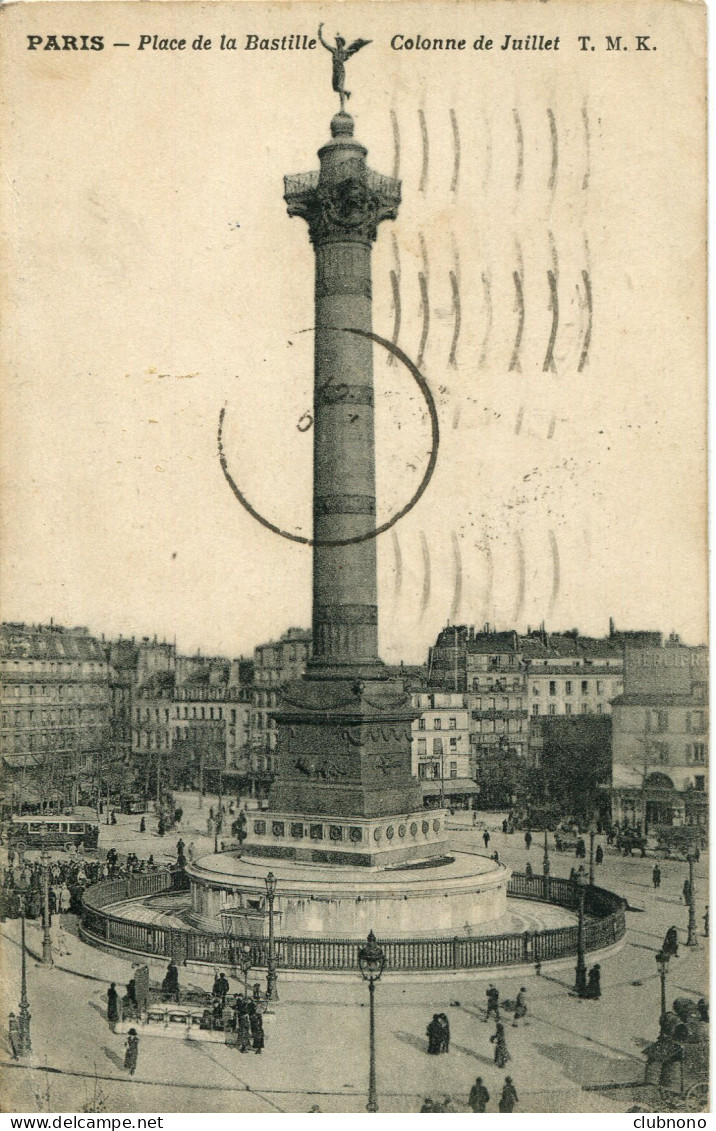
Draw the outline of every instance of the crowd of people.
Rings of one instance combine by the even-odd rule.
[[[86,888],[105,879],[127,878],[131,876],[161,870],[151,854],[147,859],[139,859],[136,853],[131,852],[121,861],[116,849],[110,848],[104,860],[86,859],[81,853],[54,859],[48,864],[48,900],[50,916],[68,914],[80,915],[82,895]],[[11,847],[8,851],[8,865],[2,869],[2,885],[0,889],[0,921],[20,917],[23,909],[27,918],[34,919],[42,916],[43,906],[44,866],[40,859],[26,860]]]
[[[475,1113],[485,1113],[490,1099],[490,1094],[483,1082],[482,1077],[478,1076],[469,1093],[467,1103],[470,1110]],[[430,1097],[425,1098],[420,1109],[420,1113],[449,1113],[461,1111],[450,1094],[445,1094],[440,1101]],[[517,1092],[511,1077],[506,1075],[498,1104],[498,1112],[503,1113],[513,1113],[518,1100]]]

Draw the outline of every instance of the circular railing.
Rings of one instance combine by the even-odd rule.
[[[91,944],[123,949],[140,955],[218,966],[237,966],[245,944],[250,947],[253,967],[267,967],[268,940],[260,937],[215,934],[189,928],[162,927],[117,916],[111,912],[112,904],[165,891],[186,890],[186,875],[177,871],[145,874],[119,880],[104,881],[84,891],[80,934]],[[393,971],[456,970],[540,963],[578,955],[578,928],[576,924],[539,931],[498,935],[379,940],[387,958],[386,968]],[[358,952],[364,940],[348,939],[277,937],[275,941],[277,963],[284,969],[337,971],[358,969]],[[584,952],[603,949],[617,943],[625,934],[625,900],[600,887],[584,886]],[[580,884],[565,879],[513,873],[508,885],[508,896],[550,903],[576,912],[580,898]]]

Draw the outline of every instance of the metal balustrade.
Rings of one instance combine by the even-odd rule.
[[[178,872],[160,872],[133,876],[127,879],[103,881],[88,888],[83,897],[82,934],[90,942],[120,947],[142,955],[178,959],[215,966],[235,967],[244,944],[250,945],[254,968],[267,967],[268,941],[262,938],[217,934],[187,928],[159,927],[111,914],[111,906],[122,901],[172,890],[184,890],[184,876]],[[387,970],[414,971],[460,970],[540,963],[577,955],[578,933],[577,924],[539,931],[498,935],[379,940],[387,956]],[[358,970],[358,951],[363,939],[299,938],[276,938],[277,963],[282,969],[340,971]],[[610,947],[625,935],[625,900],[606,889],[585,885],[584,947],[587,952]],[[579,884],[566,879],[513,873],[508,885],[508,896],[549,903],[575,911],[579,904]]]

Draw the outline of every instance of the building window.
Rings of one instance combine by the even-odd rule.
[[[596,683],[596,692],[598,695],[602,694],[603,688],[603,684],[601,680],[597,680]]]
[[[588,680],[581,680],[581,691],[582,695],[588,695]]]
[[[539,714],[539,706],[536,702],[532,706],[532,715],[534,716],[538,716]]]
[[[450,761],[450,778],[455,779],[457,778],[457,761]]]
[[[440,730],[441,728],[441,722],[442,722],[441,718],[436,717],[434,720],[434,729],[436,730]]]
[[[705,775],[695,775],[695,789],[702,792],[705,788]]]
[[[449,729],[453,730],[457,729],[457,720],[454,716],[449,719]]]
[[[417,751],[419,756],[426,755],[427,751],[427,744],[426,739],[418,739],[417,746]]]
[[[567,695],[571,695],[572,693],[572,681],[568,680],[565,684],[565,694]]]
[[[422,716],[421,716],[418,721],[418,729],[421,730],[425,730],[426,726],[426,722],[424,717]]]
[[[548,712],[550,716],[554,716],[556,713],[556,708],[555,704],[549,704]]]
[[[694,763],[705,764],[705,743],[695,743],[693,746],[693,759]]]
[[[556,695],[556,681],[549,681],[549,694],[552,696]]]
[[[450,746],[451,750],[452,750],[456,749],[457,745],[457,738],[450,737]]]
[[[440,738],[433,738],[433,755],[442,755],[443,750],[442,739]]]
[[[580,711],[582,715],[586,715],[588,712],[588,706],[585,702],[580,705]]]
[[[566,703],[565,706],[565,713],[567,716],[571,716],[572,712],[572,704],[570,703]]]
[[[603,712],[603,704],[598,702],[597,707],[597,714],[601,715]]]
[[[427,763],[423,763],[418,766],[418,778],[422,780],[426,779],[428,766]]]

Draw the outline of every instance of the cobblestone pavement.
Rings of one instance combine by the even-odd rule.
[[[451,1095],[458,1110],[466,1110],[467,1092],[479,1073],[492,1094],[488,1110],[495,1110],[506,1071],[512,1075],[519,1097],[518,1110],[532,1112],[626,1111],[634,1102],[636,1091],[619,1086],[644,1079],[643,1049],[657,1035],[660,987],[654,958],[671,923],[679,927],[679,958],[671,961],[666,995],[700,997],[705,993],[707,952],[702,920],[707,891],[705,854],[696,867],[699,948],[685,948],[687,911],[680,893],[687,870],[683,861],[661,861],[662,885],[657,893],[651,886],[652,859],[618,857],[609,850],[597,872],[597,882],[622,894],[629,902],[627,939],[617,952],[601,957],[603,997],[598,1003],[570,997],[574,962],[544,966],[541,977],[530,970],[433,981],[417,978],[405,983],[386,974],[376,989],[378,1086],[380,1111],[417,1112],[424,1096]],[[56,968],[44,968],[31,957],[40,953],[40,925],[28,923],[28,990],[32,1013],[33,1054],[23,1062],[12,1062],[5,1033],[1,1037],[6,1111],[76,1111],[99,1100],[106,1111],[307,1112],[316,1104],[324,1112],[359,1112],[365,1109],[367,1082],[367,988],[360,978],[315,982],[279,979],[280,1001],[266,1020],[267,1045],[261,1057],[214,1044],[141,1036],[137,1074],[131,1081],[123,1070],[123,1038],[110,1032],[104,1016],[108,981],[123,983],[130,977],[131,963],[86,946],[78,939],[73,918],[67,917],[60,931],[53,923]],[[494,980],[504,998],[514,998],[521,984],[527,986],[528,1025],[505,1028],[511,1060],[502,1072],[493,1065],[492,1025],[483,1022],[487,979]],[[103,842],[168,859],[178,837],[138,836],[139,817],[118,817],[118,825],[103,829]],[[0,995],[4,1018],[20,997],[19,923],[2,923],[6,960]],[[541,870],[542,838],[536,837],[528,854],[521,834],[506,836],[492,828],[490,845],[510,867],[523,871],[528,858],[535,872]],[[434,1011],[447,1013],[452,1030],[449,1054],[427,1057],[425,1029]],[[481,830],[463,826],[451,831],[456,848],[479,850]],[[575,856],[551,852],[552,874],[567,875]],[[212,971],[205,974],[182,972],[183,983],[209,987]],[[189,803],[183,840],[196,839]],[[205,836],[200,851],[214,847]]]

